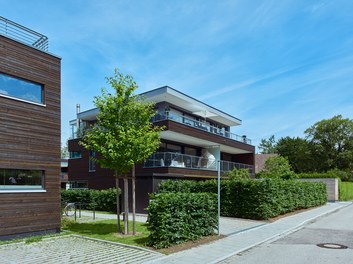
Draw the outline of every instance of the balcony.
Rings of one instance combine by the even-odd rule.
[[[151,121],[154,122],[169,120],[189,126],[193,127],[197,129],[201,130],[223,137],[251,145],[251,140],[244,136],[237,135],[225,130],[224,128],[222,129],[215,127],[210,125],[205,122],[198,121],[193,119],[170,112],[166,112],[164,113],[157,113]]]
[[[25,27],[5,18],[1,16],[0,17],[0,35],[7,37],[33,47],[41,50],[47,52],[48,50],[48,38],[45,36],[39,33]]]
[[[149,158],[145,160],[144,164],[144,168],[154,168],[169,167],[182,168],[202,170],[208,170],[217,171],[217,162],[215,158],[211,159],[202,157],[183,154],[171,152],[157,152],[152,154]],[[251,165],[233,162],[225,161],[220,161],[220,168],[221,172],[226,172],[231,171],[234,169],[249,169],[250,174],[254,173],[253,172],[253,166]]]

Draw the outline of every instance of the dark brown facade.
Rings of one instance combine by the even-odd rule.
[[[60,182],[59,178],[60,172],[60,95],[61,59],[48,53],[0,35],[0,73],[11,78],[18,78],[27,82],[32,82],[38,84],[42,87],[42,100],[39,104],[9,96],[0,92],[0,169],[5,172],[20,171],[33,171],[42,173],[42,186],[38,189],[28,189],[24,186],[9,186],[7,182],[10,178],[4,174],[0,192],[0,239],[15,235],[42,232],[51,232],[60,230]]]

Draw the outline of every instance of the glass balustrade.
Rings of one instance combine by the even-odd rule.
[[[145,160],[144,164],[144,168],[169,167],[174,167],[194,169],[208,170],[212,170],[217,171],[217,162],[215,158],[207,158],[171,152],[157,152],[152,154],[149,158]],[[221,161],[220,164],[221,171],[224,172],[230,171],[234,169],[249,169],[250,173],[254,172],[253,171],[253,166],[251,165],[233,162],[225,161]]]
[[[172,112],[166,112],[164,113],[157,113],[152,120],[152,122],[156,122],[166,120],[170,120],[190,126],[211,133],[247,144],[251,144],[251,140],[249,139],[245,136],[241,136],[230,132],[225,130],[224,128],[222,129],[212,126],[204,122],[199,121],[179,115],[176,114]]]

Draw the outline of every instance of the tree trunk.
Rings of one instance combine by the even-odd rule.
[[[117,171],[115,176],[116,178],[116,196],[117,212],[117,232],[120,233],[121,233],[120,215],[120,211],[119,194],[119,178],[117,174]]]
[[[136,197],[135,186],[135,166],[134,164],[132,171],[132,206],[133,222],[133,235],[136,235],[136,202],[135,195]]]
[[[128,202],[128,180],[125,176],[124,181],[124,211],[125,209],[124,218],[124,234],[127,235],[128,233],[128,213],[129,209]]]

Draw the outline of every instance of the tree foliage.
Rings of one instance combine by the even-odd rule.
[[[261,151],[260,153],[263,154],[270,154],[277,153],[276,147],[277,143],[276,144],[275,136],[273,135],[268,139],[261,139],[260,143],[258,147]]]
[[[340,114],[330,119],[319,121],[305,131],[307,138],[315,147],[315,155],[320,159],[321,163],[320,171],[325,171],[336,168],[343,170],[347,169],[352,170],[353,168],[353,120],[343,118]]]
[[[276,147],[278,154],[282,156],[287,158],[289,163],[294,171],[297,173],[302,172],[309,172],[317,170],[317,165],[318,160],[312,155],[314,147],[310,142],[305,139],[297,137],[295,138],[285,137],[278,140]]]
[[[94,103],[99,110],[97,117],[97,123],[89,130],[84,133],[83,140],[79,143],[89,150],[99,153],[94,159],[100,164],[102,168],[107,168],[115,171],[116,183],[116,188],[118,191],[118,178],[132,170],[135,164],[141,162],[157,150],[160,143],[160,132],[162,128],[153,125],[150,121],[155,114],[154,103],[146,102],[139,96],[133,93],[138,87],[131,76],[122,74],[116,69],[113,77],[106,78],[107,82],[113,89],[113,95],[103,88],[101,96],[94,97]],[[124,181],[124,198],[125,218],[124,233],[128,234],[128,180],[125,176]],[[118,214],[117,221],[118,231],[120,233],[119,200],[117,197],[117,210]],[[135,196],[134,189],[135,179],[133,175],[132,184],[133,200]],[[134,200],[133,202],[133,215],[134,213]]]
[[[61,148],[61,159],[65,159],[69,158],[68,145],[68,141],[66,141],[65,145],[62,145]]]
[[[287,180],[291,179],[296,178],[295,174],[292,170],[287,158],[280,156],[269,157],[265,162],[265,165],[263,170],[261,171],[260,176],[260,177],[265,178],[273,178]]]
[[[134,93],[138,86],[129,75],[125,76],[116,70],[114,76],[107,78],[107,82],[114,89],[114,94],[109,93],[106,89],[102,88],[102,95],[94,97],[94,103],[99,109],[99,113],[97,116],[97,123],[90,130],[86,132],[81,143],[84,147],[99,154],[97,161],[103,168],[113,169],[117,174],[117,176],[127,173],[132,169],[133,165],[142,161],[152,154],[159,147],[160,141],[160,134],[161,128],[152,125],[150,121],[155,114],[153,103],[146,102],[140,97]]]
[[[353,120],[337,115],[332,118],[319,121],[309,128],[305,130],[306,138],[299,138],[283,137],[276,141],[273,135],[268,139],[262,139],[259,145],[262,153],[277,153],[282,156],[287,158],[295,173],[312,172],[325,172],[336,169],[351,173],[353,170]]]

